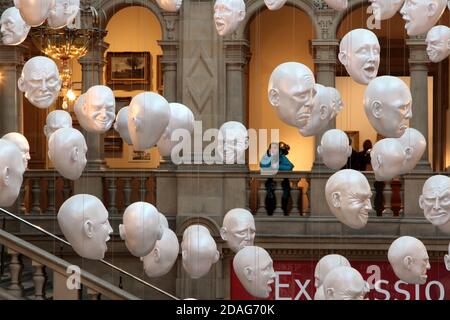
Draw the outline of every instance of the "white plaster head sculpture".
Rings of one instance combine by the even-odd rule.
[[[172,141],[171,137],[173,132],[178,129],[183,129],[189,131],[191,134],[194,130],[194,123],[195,121],[193,112],[186,106],[182,104],[176,103],[169,103],[170,109],[170,118],[169,123],[161,137],[157,143],[158,150],[161,156],[166,157],[170,156],[173,148],[181,142],[177,141]]]
[[[442,175],[435,175],[426,180],[423,187],[421,196],[419,198],[419,206],[424,211],[424,215],[427,220],[434,225],[444,229],[444,231],[450,228],[450,177]]]
[[[120,137],[129,145],[132,145],[132,143],[128,128],[128,119],[129,107],[127,106],[120,109],[116,116],[116,121],[115,119],[114,127],[115,131],[119,133]]]
[[[222,228],[220,229],[220,233],[223,240],[226,241],[231,250],[237,252],[246,246],[253,246],[256,232],[255,222],[253,215],[247,210],[238,208],[231,210],[225,215]]]
[[[8,207],[12,206],[18,197],[23,180],[23,174],[25,170],[23,162],[22,153],[15,143],[4,139],[0,139],[0,207]]]
[[[399,78],[391,76],[380,76],[370,82],[365,91],[364,98],[364,106],[366,115],[369,121],[376,131],[385,137],[392,138],[398,138],[402,136],[409,124],[409,120],[412,116],[412,97],[409,87]]]
[[[405,0],[400,12],[405,23],[405,28],[409,36],[414,36],[424,34],[428,32],[438,21],[443,13],[445,9],[446,4],[446,0]]]
[[[54,110],[48,114],[46,120],[46,124],[44,127],[44,133],[48,140],[52,133],[61,128],[72,128],[72,119],[71,114],[67,112],[62,110]]]
[[[62,83],[57,66],[54,61],[49,58],[42,56],[37,56],[28,60],[24,65],[21,76],[18,81],[18,86],[19,90],[25,93],[25,97],[35,106],[42,109],[45,109],[49,107],[57,100],[61,87]]]
[[[166,11],[171,12],[175,12],[179,10],[182,4],[182,0],[156,0],[157,3],[160,8]]]
[[[217,150],[219,156],[224,164],[245,164],[245,153],[248,147],[248,132],[246,127],[242,123],[235,121],[230,121],[225,123],[221,126],[219,130]]]
[[[404,0],[368,0],[371,4],[372,12],[376,20],[386,20],[392,18],[400,9],[403,4]]]
[[[55,0],[14,0],[14,4],[16,8],[20,10],[20,14],[25,22],[32,27],[39,27],[47,18],[51,8],[53,7]]]
[[[80,8],[80,0],[55,0],[54,6],[50,9],[47,22],[50,27],[56,29],[62,28],[68,25],[72,24],[78,13]]]
[[[368,292],[370,291],[367,283],[356,269],[349,266],[340,266],[329,272],[323,283],[323,288],[325,296],[325,300],[363,300]]]
[[[430,30],[427,34],[426,40],[427,46],[427,53],[430,60],[435,63],[438,63],[444,60],[449,56],[450,52],[450,27],[443,25],[437,25],[430,29]]]
[[[137,95],[133,98],[130,104],[128,114],[128,128],[130,136],[134,146],[134,150],[139,151],[143,151],[154,146],[160,138],[169,124],[170,118],[170,108],[169,104],[165,98],[158,94],[153,92],[145,92]]]
[[[167,219],[165,215],[163,213],[159,212],[159,219],[160,223],[163,228],[169,228],[169,224]]]
[[[126,246],[130,252],[132,254],[137,257],[143,257],[150,253],[153,249],[157,240],[161,239],[163,233],[163,229],[159,220],[159,213],[153,205],[145,202],[136,202],[126,208],[123,215],[123,224],[119,225],[119,231],[121,239],[125,241]]]
[[[348,5],[348,0],[324,0],[328,6],[338,11],[342,11],[347,9]]]
[[[214,20],[217,32],[220,36],[224,36],[233,33],[238,28],[239,24],[245,17],[246,13],[246,9],[245,4],[243,0],[216,0],[214,6]]]
[[[19,149],[21,151],[24,168],[27,169],[28,167],[28,161],[31,159],[30,154],[30,147],[28,141],[25,136],[21,134],[16,132],[12,132],[7,134],[2,137],[2,139],[10,141],[14,143]]]
[[[179,246],[178,239],[176,235],[171,229],[165,228],[161,239],[157,241],[153,250],[146,256],[142,258],[143,263],[145,272],[148,277],[153,278],[160,277],[168,273],[176,262],[179,252]]]
[[[401,174],[405,174],[411,172],[415,167],[419,161],[422,157],[425,151],[427,143],[425,138],[421,132],[413,128],[407,128],[402,136],[397,140],[402,144],[405,155],[405,161],[402,169]]]
[[[280,9],[283,7],[287,0],[264,0],[265,4],[268,9],[273,11],[276,10]]]
[[[315,84],[314,89],[316,93],[311,107],[306,106],[300,109],[296,118],[300,120],[299,127],[299,132],[306,137],[317,135],[324,131],[331,119],[332,121],[341,110],[343,106],[342,100],[339,92],[334,88],[324,86],[320,84]]]
[[[404,236],[395,240],[391,245],[388,251],[388,259],[397,277],[404,282],[411,284],[425,284],[427,280],[427,270],[431,269],[431,266],[429,262],[429,257],[425,246],[421,241],[416,238],[408,236]]]
[[[372,31],[365,29],[354,29],[346,34],[342,39],[340,43],[340,51],[338,57],[340,61],[345,67],[352,79],[359,84],[366,85],[377,76],[380,60],[380,45],[377,36]]]
[[[57,217],[58,223],[62,232],[77,254],[84,258],[95,260],[99,260],[103,259],[107,248],[106,242],[110,239],[110,235],[113,231],[108,220],[108,212],[103,204],[97,197],[86,194],[78,194],[66,200],[60,208]]]
[[[372,192],[367,178],[360,172],[350,169],[346,169],[337,172],[328,179],[325,189],[325,194],[327,202],[331,211],[339,221],[353,229],[360,229],[366,226],[369,216],[369,212],[372,208],[371,201]]]
[[[449,254],[445,255],[444,260],[445,265],[447,270],[450,271],[450,245],[449,243],[448,253]],[[450,1],[449,3],[449,11],[450,9]]]
[[[306,126],[310,119],[313,106],[313,101],[316,94],[315,83],[315,77],[311,70],[306,66],[300,63],[294,62],[287,62],[281,64],[274,69],[269,80],[268,91],[268,95],[270,103],[275,109],[280,120],[289,125],[300,129]]]
[[[402,174],[405,163],[406,164],[407,160],[404,148],[399,141],[399,139],[391,138],[387,138],[379,141],[373,146],[371,153],[371,164],[377,181],[389,181],[393,179],[393,178]]]
[[[84,93],[79,96],[75,102],[74,107],[74,112],[78,121],[78,122],[83,129],[84,127],[84,129],[89,127],[89,120],[87,116],[84,112],[83,107],[85,103],[86,95],[86,93]]]
[[[14,7],[12,7],[5,10],[2,14],[0,20],[1,27],[2,41],[4,45],[18,45],[23,42],[26,38],[30,30],[30,26],[23,20],[18,9]]]
[[[50,137],[48,143],[49,150],[48,155],[54,165],[56,170],[64,177],[71,180],[77,180],[81,175],[87,163],[86,155],[87,151],[87,145],[84,136],[77,130],[73,128],[61,128],[54,132]]]
[[[268,298],[272,290],[271,286],[274,282],[275,276],[276,276],[273,267],[273,262],[268,252],[264,248],[253,246],[247,246],[240,250],[235,256],[233,260],[233,269],[239,280],[248,293],[257,298]]]
[[[210,270],[212,265],[216,263],[219,259],[220,255],[215,242],[208,229],[201,225],[191,225],[184,231],[181,245],[182,255],[182,263],[185,270],[192,279],[198,279],[206,275]]]
[[[337,129],[331,129],[324,133],[321,140],[321,145],[318,146],[318,153],[322,158],[326,166],[331,169],[336,170],[340,169],[346,165],[348,159],[351,155],[352,151],[347,134],[341,130]]]
[[[104,133],[110,129],[115,119],[115,99],[113,91],[109,87],[100,85],[90,87],[82,99],[83,103],[80,110],[84,116],[88,126],[82,128],[88,131],[101,134]]]
[[[338,267],[342,266],[346,266],[351,267],[350,263],[346,257],[336,254],[331,254],[325,256],[320,259],[315,268],[315,272],[314,273],[316,293],[315,292],[314,300],[325,300],[325,295],[323,289],[323,282],[330,271]]]

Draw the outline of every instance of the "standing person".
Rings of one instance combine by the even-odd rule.
[[[352,148],[352,152],[350,157],[348,159],[347,164],[341,169],[349,169],[360,170],[360,165],[359,154],[353,147],[353,143],[351,138],[349,136],[349,144]]]
[[[266,153],[263,157],[260,163],[261,170],[273,169],[280,171],[293,171],[294,165],[288,160],[287,156],[291,147],[283,142],[279,143],[271,143]],[[276,205],[276,199],[274,191],[275,185],[273,178],[269,178],[265,184],[267,193],[266,194],[265,203],[267,212],[272,215]],[[288,212],[288,206],[290,198],[290,193],[291,189],[289,179],[285,178],[282,182],[283,195],[282,196],[282,209],[286,215]]]
[[[363,145],[363,149],[360,153],[359,151],[358,157],[360,162],[359,169],[361,171],[367,171],[371,168],[368,167],[371,165],[371,158],[370,153],[373,146],[371,140],[368,139],[364,141]]]

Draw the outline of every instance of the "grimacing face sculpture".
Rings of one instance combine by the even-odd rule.
[[[66,200],[60,208],[57,217],[58,223],[62,232],[77,254],[84,258],[95,260],[99,260],[103,259],[107,248],[106,242],[110,239],[110,235],[113,231],[108,220],[108,212],[101,201],[94,196],[86,194],[78,194]]]
[[[434,225],[449,231],[450,227],[450,177],[442,175],[435,175],[426,180],[423,187],[421,196],[419,198],[419,206],[424,211],[424,215],[427,220]]]
[[[120,238],[125,241],[126,246],[130,252],[132,254],[137,257],[143,257],[149,254],[153,249],[156,242],[162,238],[163,230],[159,220],[159,213],[153,205],[145,202],[136,202],[126,208],[123,215],[123,224],[119,225]]]
[[[216,0],[214,7],[214,20],[217,32],[220,36],[224,36],[233,33],[238,27],[240,22],[245,18],[246,12],[245,4],[243,0]]]
[[[120,109],[116,116],[116,121],[115,119],[114,127],[115,131],[119,133],[120,137],[129,145],[132,145],[132,143],[128,128],[128,117],[129,107],[127,106]]]
[[[446,0],[405,0],[403,6],[400,11],[401,16],[405,22],[405,28],[409,36],[414,36],[424,34],[428,32],[438,21],[443,13],[445,9],[446,4]]]
[[[35,106],[41,109],[45,109],[51,106],[57,99],[61,88],[62,82],[60,78],[58,68],[54,61],[49,58],[42,56],[36,56],[27,61],[23,67],[22,74],[18,81],[18,86],[19,90],[25,93],[25,97]]]
[[[346,9],[347,9],[348,5],[348,0],[324,0],[328,6],[338,11],[342,11]]]
[[[399,11],[403,4],[404,0],[368,0],[371,4],[372,12],[376,20],[386,20],[391,18]]]
[[[32,27],[37,27],[44,23],[48,16],[50,10],[54,4],[54,0],[14,0],[15,7],[19,10],[22,17],[25,22]]]
[[[2,139],[10,141],[14,143],[19,149],[21,151],[24,168],[27,169],[28,167],[28,161],[31,159],[30,154],[30,147],[28,141],[25,136],[21,134],[16,132],[12,132],[7,134],[2,137]]]
[[[313,106],[313,101],[316,94],[314,74],[308,67],[300,63],[294,62],[286,62],[276,67],[273,71],[269,80],[268,91],[268,95],[270,103],[275,109],[280,120],[289,125],[296,127],[300,130],[308,124],[311,116],[311,109]]]
[[[372,192],[367,178],[360,172],[350,169],[346,169],[337,172],[328,179],[325,189],[325,194],[328,205],[331,211],[339,221],[351,228],[356,229],[360,229],[366,226],[369,216],[369,212],[372,208],[371,201]]]
[[[391,138],[387,138],[379,141],[373,146],[371,153],[371,164],[377,181],[389,181],[403,173],[403,169],[410,156],[405,153],[405,149],[399,141],[399,139]]]
[[[18,9],[13,7],[7,9],[2,13],[0,21],[1,27],[2,41],[4,45],[18,45],[23,42],[26,38],[30,30],[30,26],[23,20]]]
[[[270,256],[266,250],[260,247],[252,246],[247,246],[240,250],[235,256],[233,260],[233,269],[239,280],[248,293],[257,298],[268,298],[272,290],[271,286],[274,282],[276,276],[273,267],[273,262]]]
[[[166,99],[157,93],[149,92],[144,92],[135,96],[131,101],[128,113],[128,128],[133,145],[135,151],[143,151],[154,146],[160,138],[169,124],[170,118],[170,106]]]
[[[170,118],[169,123],[161,137],[157,143],[158,150],[161,156],[166,157],[170,156],[173,148],[181,142],[177,141],[172,141],[171,137],[173,132],[178,129],[183,129],[189,131],[191,134],[194,130],[194,123],[195,121],[193,112],[186,106],[182,104],[176,103],[169,103],[170,109]]]
[[[450,27],[443,25],[438,25],[431,28],[427,35],[426,39],[427,47],[427,53],[430,60],[435,63],[438,63],[444,60],[449,56],[450,52]]]
[[[247,210],[238,208],[231,210],[225,215],[222,228],[220,229],[220,233],[223,240],[226,241],[231,250],[235,252],[235,253],[247,246],[253,246],[256,233],[255,221],[253,215]]]
[[[245,164],[245,152],[248,147],[248,132],[246,127],[242,123],[235,121],[225,122],[220,128],[218,138],[217,152],[220,158],[224,164]]]
[[[191,225],[184,231],[181,245],[182,253],[182,263],[185,270],[192,279],[198,279],[206,275],[210,270],[212,265],[216,263],[219,259],[220,255],[215,242],[208,229],[201,225]]]
[[[56,29],[62,28],[66,26],[71,24],[77,15],[79,11],[80,4],[80,0],[55,0],[54,6],[50,9],[47,22],[50,27]]]
[[[265,4],[268,9],[273,11],[276,10],[280,9],[283,7],[287,0],[264,0]]]
[[[381,76],[371,81],[365,90],[364,99],[364,108],[369,121],[376,131],[383,136],[390,138],[397,138],[401,137],[409,125],[409,120],[412,116],[412,96],[409,88],[400,78],[389,76]]]
[[[380,60],[380,45],[377,36],[372,31],[365,29],[354,29],[346,34],[342,39],[340,43],[340,51],[338,56],[339,60],[345,67],[352,79],[356,82],[360,84],[366,85],[377,76]]]
[[[179,252],[179,246],[178,239],[176,235],[171,229],[165,228],[161,239],[157,241],[153,250],[146,256],[141,259],[143,262],[145,272],[148,277],[153,278],[164,276],[166,274],[171,270],[177,259]]]
[[[351,155],[352,151],[347,134],[341,130],[337,129],[331,129],[324,133],[321,140],[321,144],[318,148],[318,153],[322,158],[326,166],[331,169],[336,170],[340,169],[346,165],[348,159]]]
[[[22,153],[15,143],[4,139],[0,139],[0,155],[1,153],[0,162],[0,207],[8,207],[12,206],[18,197],[23,180],[23,174],[25,170],[22,158]]]
[[[413,128],[407,128],[402,136],[398,140],[402,146],[405,154],[405,162],[401,171],[401,174],[405,174],[411,172],[415,167],[422,157],[426,149],[426,145],[427,145],[425,137],[423,136],[421,132]]]
[[[388,251],[388,259],[397,277],[404,282],[411,284],[425,284],[427,280],[427,272],[431,267],[428,254],[425,246],[421,241],[413,237],[408,236],[404,236],[395,240],[391,245]]]
[[[107,132],[111,127],[115,119],[115,99],[113,91],[109,87],[101,85],[97,85],[88,89],[83,100],[82,111],[87,121],[87,127],[83,128],[88,131],[101,134]]]
[[[315,268],[315,272],[314,273],[316,293],[313,300],[325,300],[325,294],[323,290],[323,282],[330,271],[331,271],[338,267],[344,266],[351,267],[350,263],[346,257],[336,254],[331,254],[325,256],[320,259]]]
[[[73,128],[60,128],[50,136],[48,143],[49,149],[48,154],[50,159],[53,163],[57,171],[64,177],[71,180],[78,180],[80,177],[87,163],[86,155],[87,151],[87,145],[84,136],[77,130]]]
[[[318,135],[325,129],[330,121],[336,117],[336,116],[341,110],[343,106],[342,100],[339,92],[334,88],[328,87],[315,83],[314,88],[316,93],[311,107],[306,106],[300,109],[297,114],[298,118],[302,120],[302,125],[298,128],[301,134],[306,137]]]
[[[323,288],[325,296],[325,300],[363,300],[366,294],[370,291],[367,283],[356,269],[349,266],[340,266],[329,272],[323,283]]]
[[[44,127],[44,133],[47,138],[47,139],[56,131],[61,128],[72,128],[72,119],[71,114],[67,112],[62,110],[54,110],[48,114],[46,120],[46,124]]]
[[[156,0],[157,3],[160,8],[166,11],[171,12],[175,12],[179,10],[182,4],[182,0]]]

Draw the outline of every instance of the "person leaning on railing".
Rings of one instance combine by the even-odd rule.
[[[287,156],[291,147],[283,142],[278,143],[271,143],[266,153],[261,160],[260,165],[262,171],[266,170],[293,171],[294,165],[288,160]],[[269,215],[272,215],[276,206],[276,199],[274,191],[275,185],[273,178],[268,178],[265,184],[266,190],[265,206]],[[283,195],[282,196],[282,208],[285,214],[287,214],[291,188],[289,179],[285,178],[282,182]]]

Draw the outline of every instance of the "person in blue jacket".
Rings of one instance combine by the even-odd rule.
[[[288,160],[287,156],[291,147],[283,142],[279,143],[271,143],[266,153],[261,160],[260,165],[262,171],[269,169],[281,171],[293,171],[294,165]],[[272,215],[276,205],[276,198],[274,193],[275,183],[272,178],[269,178],[265,184],[267,192],[265,202],[267,212]],[[287,214],[290,197],[290,193],[291,189],[289,179],[284,179],[282,182],[283,195],[282,196],[282,208],[285,214]]]

